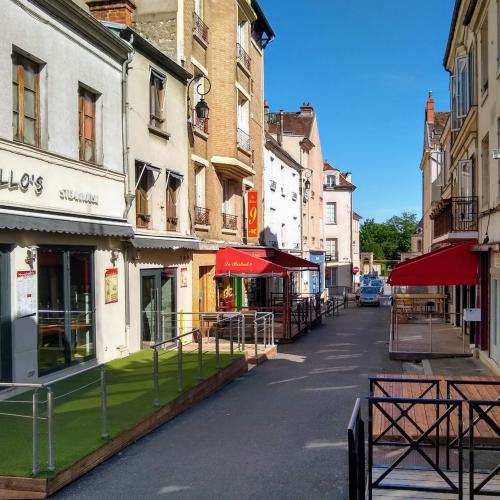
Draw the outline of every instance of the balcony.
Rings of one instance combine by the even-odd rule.
[[[325,256],[325,262],[338,262],[338,257],[337,253],[326,253]]]
[[[174,216],[167,216],[166,221],[166,230],[169,231],[177,231],[178,222],[178,218]]]
[[[454,197],[450,199],[441,200],[434,210],[431,212],[430,217],[434,222],[433,227],[433,243],[440,243],[472,239],[478,239],[478,199],[475,195],[471,197]]]
[[[210,210],[202,207],[195,206],[195,224],[198,225],[205,226],[209,226],[210,224]]]
[[[247,151],[251,151],[251,140],[249,134],[243,130],[239,128],[237,130],[237,145]]]
[[[237,231],[237,216],[225,213],[222,213],[222,229],[230,230],[233,231]]]
[[[237,62],[245,69],[249,72],[251,71],[251,59],[250,57],[243,47],[238,43],[237,44]]]
[[[193,127],[198,131],[206,135],[208,135],[208,118],[199,118],[196,113],[195,109],[193,109],[192,114],[192,119]]]
[[[208,33],[209,29],[207,25],[203,21],[194,11],[193,13],[193,35],[200,40],[203,44],[208,45]]]

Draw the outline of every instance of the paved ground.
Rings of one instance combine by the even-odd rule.
[[[302,337],[292,344],[280,346],[279,357],[257,368],[116,456],[58,494],[56,498],[77,499],[135,499],[164,498],[187,499],[330,499],[339,500],[347,498],[347,459],[346,428],[356,396],[367,396],[367,375],[379,373],[402,373],[402,363],[388,360],[387,342],[389,313],[387,308],[353,308],[341,311],[339,316],[327,320],[323,326]]]

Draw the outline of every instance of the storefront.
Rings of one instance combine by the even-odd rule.
[[[325,252],[318,252],[310,251],[309,260],[319,266],[319,272],[309,272],[309,292],[312,294],[321,293],[324,287],[325,263]]]
[[[10,293],[4,293],[10,289],[10,247],[5,245],[0,245],[0,382],[11,381],[12,365],[12,358],[11,354],[12,350],[10,303]]]

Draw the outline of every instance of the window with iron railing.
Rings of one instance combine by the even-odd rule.
[[[240,43],[237,43],[237,62],[241,64],[247,71],[251,71],[251,59],[247,52],[246,51]]]
[[[195,206],[195,224],[207,226],[210,225],[210,210],[206,208]]]
[[[222,225],[223,229],[236,230],[237,230],[237,216],[230,214],[224,213],[223,211],[222,216]]]
[[[193,12],[193,34],[200,39],[206,44],[208,44],[208,35],[209,29],[207,25],[203,21],[199,15],[195,12]]]
[[[252,150],[251,149],[251,139],[248,133],[243,130],[239,127],[237,130],[237,144],[244,149],[248,151]]]

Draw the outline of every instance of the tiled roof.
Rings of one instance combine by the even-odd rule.
[[[346,175],[349,173],[347,172],[343,173],[342,172],[339,176],[339,187],[354,188],[355,188],[354,184],[353,184],[347,180]]]
[[[450,115],[450,113],[448,112],[436,112],[434,118],[434,127],[437,128],[441,128],[443,129],[446,125],[447,122]]]
[[[314,119],[314,115],[305,115],[298,112],[283,112],[283,133],[286,134],[309,137]],[[280,133],[280,124],[278,119],[275,123],[269,123],[269,130],[272,134],[276,134]]]

